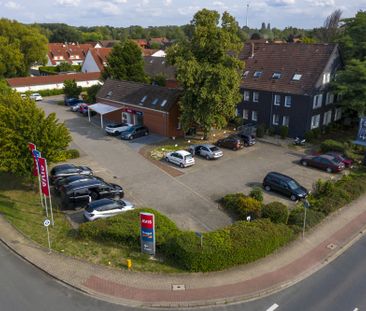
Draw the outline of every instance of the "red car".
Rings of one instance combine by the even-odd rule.
[[[320,155],[316,156],[306,156],[301,159],[300,162],[303,166],[310,166],[325,170],[330,173],[334,172],[338,172],[342,171],[345,167],[345,164],[337,158],[333,156],[329,155]]]
[[[327,152],[326,155],[328,155],[333,156],[333,157],[338,159],[339,161],[343,162],[346,168],[352,168],[353,166],[353,161],[350,159],[345,157],[342,153],[338,152],[330,151],[332,152]]]

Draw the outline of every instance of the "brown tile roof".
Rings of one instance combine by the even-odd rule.
[[[124,81],[108,79],[98,93],[96,98],[110,100],[122,104],[130,105],[147,108],[159,111],[169,111],[173,106],[177,104],[178,100],[181,95],[181,90],[145,84],[136,82]]]
[[[163,37],[154,37],[156,38],[151,38],[150,41],[150,43],[156,42],[157,43],[164,44],[169,42],[169,40],[167,38]]]
[[[94,72],[92,73],[88,73],[66,74],[43,76],[28,77],[5,79],[10,87],[16,87],[29,86],[38,85],[57,84],[62,83],[66,80],[84,81],[93,80],[97,80],[101,77],[99,72]]]
[[[164,75],[167,79],[171,80],[175,80],[175,75],[176,71],[174,67],[172,66],[167,65],[165,57],[159,57],[145,56],[144,59],[144,69],[146,74],[152,77],[159,75]]]
[[[77,44],[53,43],[49,43],[48,46],[48,56],[50,60],[53,65],[56,65],[56,61],[62,61],[70,63],[74,60],[84,60],[87,52],[89,48],[93,48],[91,44]],[[62,56],[62,59],[55,59],[55,57],[59,57]],[[77,58],[72,58],[69,56],[77,56]]]
[[[334,44],[311,44],[291,43],[287,44],[269,43],[249,43],[245,45],[239,57],[245,61],[245,67],[241,84],[242,87],[255,90],[270,91],[297,94],[311,94],[314,90],[315,84],[322,73],[332,54],[338,47]],[[274,72],[281,73],[281,79],[271,79]],[[293,81],[294,73],[302,75],[300,81]],[[258,79],[253,76],[256,71],[261,71],[262,74]],[[253,58],[252,51],[254,52]]]
[[[103,71],[105,66],[106,61],[107,63],[107,58],[111,52],[112,50],[112,48],[90,48],[89,51],[94,59],[100,71]]]
[[[142,48],[142,52],[143,56],[150,56],[157,52],[158,51],[160,50],[156,49],[146,49]]]
[[[134,39],[136,40],[131,40],[133,41],[138,45],[143,48],[147,46],[148,44],[147,40],[145,39]]]

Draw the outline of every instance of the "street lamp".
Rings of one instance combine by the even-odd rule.
[[[304,216],[303,227],[302,238],[304,238],[305,231],[306,227],[306,213],[307,215],[306,211],[308,207],[309,209],[310,205],[310,204],[306,198],[305,198],[301,200],[303,204],[304,208]]]

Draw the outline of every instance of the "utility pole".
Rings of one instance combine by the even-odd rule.
[[[249,3],[247,3],[246,8],[246,26],[248,29],[248,17]]]

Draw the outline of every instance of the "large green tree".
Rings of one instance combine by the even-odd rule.
[[[229,13],[225,12],[220,19],[219,12],[203,9],[195,14],[191,23],[192,35],[191,40],[185,43],[179,43],[168,49],[168,61],[177,68],[177,79],[184,90],[181,102],[181,121],[183,129],[186,130],[194,124],[198,124],[203,130],[206,139],[212,127],[221,128],[227,124],[228,119],[234,117],[236,107],[240,100],[240,80],[243,63],[237,58],[242,47],[242,43],[238,35],[239,29],[237,22]]]
[[[5,88],[1,87],[0,92],[0,131],[1,135],[0,144],[0,171],[4,171],[26,176],[31,176],[32,172],[33,161],[27,146],[28,142],[32,142],[36,144],[38,150],[42,152],[42,156],[46,158],[50,162],[54,162],[67,159],[65,150],[71,141],[71,137],[68,130],[63,124],[59,123],[54,113],[46,116],[43,110],[37,107],[35,102],[28,99],[22,99],[20,95]]]
[[[127,40],[121,43],[114,46],[107,60],[108,65],[105,70],[103,74],[103,78],[110,78],[119,80],[123,80],[141,82],[146,82],[147,80],[144,70],[144,63],[141,50],[137,44],[131,40]]]
[[[77,85],[76,81],[74,80],[65,80],[64,83],[64,88],[63,86],[64,93],[67,98],[78,98],[80,94],[82,91],[82,87]]]

